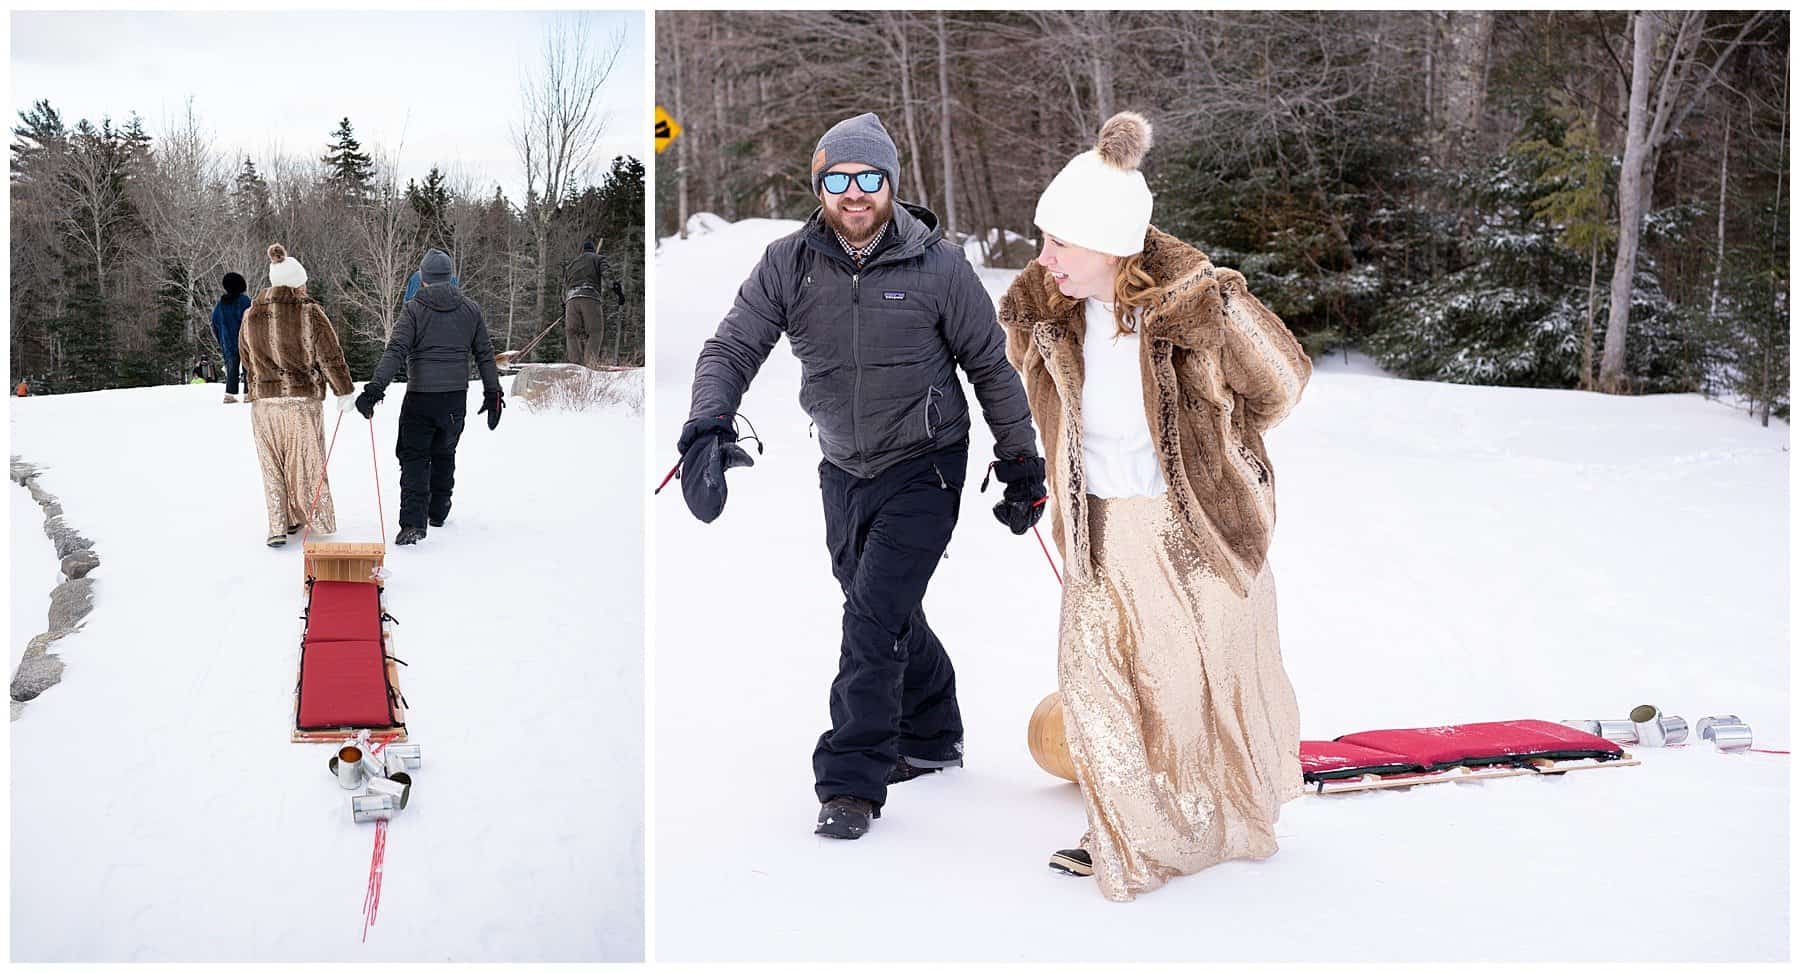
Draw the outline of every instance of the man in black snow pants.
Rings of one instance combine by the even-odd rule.
[[[886,801],[887,786],[962,763],[963,730],[950,658],[922,612],[921,601],[956,523],[969,450],[970,410],[955,368],[965,371],[996,441],[994,474],[1008,486],[994,514],[1019,535],[1041,514],[1045,473],[1022,384],[1007,361],[992,302],[958,246],[942,238],[932,212],[904,201],[896,206],[897,148],[874,113],[835,124],[819,141],[811,163],[811,183],[822,204],[802,228],[770,245],[697,360],[690,417],[679,438],[684,496],[697,517],[710,523],[724,507],[724,470],[751,462],[735,441],[734,413],[753,378],[783,333],[804,367],[800,403],[814,421],[824,456],[820,470],[828,548],[845,597],[839,669],[830,692],[831,728],[818,739],[813,758],[819,814],[815,833],[836,838],[860,838]]]
[[[419,264],[423,285],[403,309],[374,374],[355,403],[359,412],[369,419],[403,364],[409,377],[401,408],[396,451],[401,467],[401,499],[397,545],[413,545],[427,536],[427,526],[442,527],[450,511],[455,469],[455,453],[465,420],[470,356],[474,357],[484,388],[484,404],[477,414],[487,413],[489,430],[496,428],[504,405],[492,344],[479,306],[469,300],[451,280],[453,267],[449,254],[436,248],[429,250]]]

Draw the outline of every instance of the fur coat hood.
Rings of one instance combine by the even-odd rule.
[[[334,329],[321,305],[310,297],[304,287],[274,286],[261,291],[243,316],[239,339],[241,361],[247,375],[246,398],[252,401],[267,397],[303,397],[322,401],[327,384],[335,394],[344,395],[353,390],[349,369]]]
[[[1215,267],[1202,252],[1152,227],[1146,234],[1142,265],[1163,291],[1139,322],[1145,412],[1174,510],[1208,558],[1212,569],[1242,596],[1264,565],[1275,522],[1275,476],[1261,437],[1297,404],[1311,373],[1311,362],[1282,321],[1250,293],[1240,272]],[[1000,303],[999,320],[1006,333],[1008,358],[1023,378],[1031,410],[1044,442],[1051,503],[1050,520],[1069,575],[1084,580],[1091,574],[1080,416],[1085,372],[1082,351],[1086,325],[1083,302],[1062,298],[1045,268],[1034,262],[1017,277]]]

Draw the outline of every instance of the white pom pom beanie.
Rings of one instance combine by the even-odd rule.
[[[270,261],[269,278],[271,286],[303,287],[307,281],[307,274],[302,264],[296,259],[287,254],[282,244],[273,244],[267,249]]]
[[[1043,192],[1036,207],[1035,224],[1046,233],[1068,243],[1122,258],[1140,253],[1150,224],[1153,199],[1139,166],[1151,143],[1151,128],[1147,120],[1132,111],[1115,114],[1103,125],[1095,148],[1073,157]]]

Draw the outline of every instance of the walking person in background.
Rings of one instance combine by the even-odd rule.
[[[252,424],[263,480],[268,520],[268,546],[280,547],[306,523],[315,490],[318,498],[309,529],[318,535],[336,532],[335,509],[323,473],[325,446],[320,405],[327,385],[335,395],[339,412],[349,409],[354,399],[349,369],[334,329],[322,306],[307,294],[305,268],[278,243],[268,247],[270,286],[259,293],[243,316],[237,344],[246,378],[245,395],[252,404]]]
[[[1044,477],[1024,392],[1007,361],[991,300],[959,247],[943,238],[934,213],[897,200],[898,150],[874,113],[838,122],[820,140],[812,157],[811,184],[821,204],[800,230],[770,245],[697,361],[690,414],[678,441],[684,495],[697,518],[709,523],[723,510],[725,469],[751,462],[737,442],[733,417],[754,376],[784,333],[804,370],[800,401],[815,423],[824,458],[819,467],[829,554],[844,595],[839,668],[829,696],[830,728],[820,736],[812,756],[819,813],[814,832],[832,838],[858,839],[881,813],[889,785],[963,763],[963,729],[950,657],[922,611],[922,599],[956,525],[968,461],[970,412],[956,368],[968,375],[996,443],[993,470],[1007,488],[994,514],[1017,535],[1027,531],[1039,516]]]
[[[401,504],[396,545],[413,545],[427,536],[427,527],[443,527],[451,509],[457,448],[465,421],[471,356],[482,378],[484,404],[477,414],[487,414],[490,431],[497,427],[504,404],[492,343],[479,306],[465,296],[453,279],[451,255],[435,247],[424,255],[419,270],[423,286],[405,304],[371,380],[356,401],[356,409],[371,419],[389,384],[404,366],[408,378],[399,420],[396,453],[401,465]]]
[[[227,404],[238,402],[240,372],[239,335],[243,314],[251,305],[245,279],[237,272],[227,272],[222,281],[224,292],[216,304],[211,316],[212,329],[221,350],[226,388],[223,401]]]
[[[1152,197],[1138,166],[1150,143],[1150,124],[1132,112],[1107,120],[1095,148],[1072,159],[1041,194],[1034,219],[1044,238],[1040,256],[1017,277],[1000,303],[1009,359],[1020,372],[1047,451],[1054,536],[1065,561],[1057,671],[1068,743],[1085,804],[1088,828],[1078,847],[1055,852],[1050,867],[1075,875],[1097,875],[1104,896],[1121,901],[1229,858],[1268,858],[1277,850],[1274,826],[1283,802],[1301,793],[1298,706],[1280,655],[1274,582],[1266,558],[1275,522],[1274,477],[1262,436],[1297,404],[1312,365],[1283,322],[1247,291],[1242,274],[1214,266],[1202,252],[1150,226]]]
[[[598,252],[596,241],[589,239],[581,243],[581,252],[569,261],[564,267],[565,303],[565,339],[568,361],[590,367],[596,366],[601,358],[605,324],[604,309],[602,303],[603,283],[609,276],[606,258]],[[623,291],[615,279],[612,285],[618,304],[622,306],[625,302]]]

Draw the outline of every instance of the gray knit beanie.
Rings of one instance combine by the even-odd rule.
[[[443,249],[431,248],[421,260],[420,269],[423,284],[435,284],[447,281],[452,277],[454,268],[451,257]]]
[[[821,179],[827,170],[840,163],[860,162],[881,170],[894,191],[893,198],[898,199],[897,179],[899,164],[896,145],[875,113],[865,113],[837,123],[823,135],[817,144],[811,163],[812,190],[815,196],[820,192]]]

